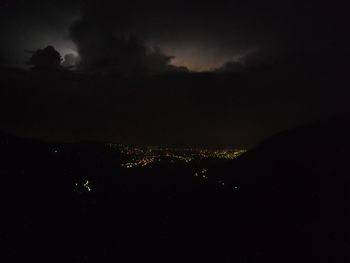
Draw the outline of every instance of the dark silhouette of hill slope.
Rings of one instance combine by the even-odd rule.
[[[218,191],[217,186],[212,186],[195,177],[189,168],[179,164],[162,164],[143,169],[127,170],[120,167],[120,155],[103,143],[86,142],[69,144],[58,144],[48,143],[5,135],[0,138],[0,176],[1,182],[0,203],[2,211],[0,227],[0,236],[4,262],[12,261],[33,260],[40,262],[106,262],[116,261],[125,262],[153,261],[157,262],[192,261],[210,258],[224,263],[231,254],[240,257],[236,252],[238,247],[229,248],[234,242],[227,243],[225,238],[231,231],[224,230],[231,211],[223,208],[232,203],[226,192]]]
[[[265,254],[270,257],[270,261],[291,262],[349,262],[350,234],[350,228],[348,223],[350,219],[350,167],[350,119],[347,115],[331,120],[315,123],[277,134],[256,147],[228,165],[218,168],[219,173],[232,184],[239,186],[242,209],[251,220],[245,227],[245,232],[250,238],[250,246],[255,247],[263,247],[265,252],[272,248],[275,252]]]
[[[128,170],[120,167],[121,155],[103,143],[84,142],[71,144],[54,144],[4,135],[0,135],[0,169],[1,189],[0,193],[1,213],[0,236],[3,256],[14,261],[29,260],[57,262],[137,262],[142,261],[165,262],[299,262],[348,262],[350,247],[349,165],[350,157],[350,118],[344,117],[313,124],[277,134],[232,162],[216,164],[207,163],[209,180],[204,181],[195,177],[191,167],[178,163],[162,163],[145,168]],[[225,187],[215,185],[218,179],[225,181]]]

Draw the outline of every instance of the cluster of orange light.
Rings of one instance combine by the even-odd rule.
[[[123,167],[128,168],[144,167],[153,163],[162,161],[163,160],[170,160],[172,163],[174,160],[181,161],[188,163],[196,159],[206,159],[210,158],[221,159],[234,159],[246,152],[246,150],[238,149],[211,150],[209,149],[196,149],[188,148],[182,149],[172,148],[150,147],[133,147],[128,145],[114,144],[109,144],[110,147],[117,150],[122,154],[128,157],[128,161],[122,164]]]

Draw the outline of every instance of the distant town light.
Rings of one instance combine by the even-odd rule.
[[[89,185],[89,180],[88,180],[84,183],[84,187],[85,187],[87,191],[91,192],[91,189]]]
[[[124,167],[128,169],[140,167],[144,167],[157,162],[166,161],[173,163],[176,161],[182,161],[186,163],[189,163],[197,159],[207,159],[211,158],[216,159],[227,159],[231,160],[236,158],[246,152],[246,150],[240,149],[227,149],[221,150],[199,149],[186,148],[182,149],[174,148],[148,147],[143,148],[141,147],[134,147],[126,145],[121,144],[108,144],[109,147],[118,151],[122,154],[127,156],[129,160],[120,166]],[[207,172],[205,168],[200,172],[203,174]]]

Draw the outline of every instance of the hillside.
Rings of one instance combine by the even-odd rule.
[[[239,186],[241,191],[240,198],[247,208],[246,213],[262,224],[257,226],[255,220],[247,227],[247,231],[255,241],[257,246],[273,247],[280,253],[279,257],[284,258],[281,262],[344,262],[349,260],[350,230],[348,223],[350,218],[350,178],[349,174],[350,150],[350,118],[342,117],[312,124],[277,134],[259,145],[244,155],[225,166],[218,168],[222,177],[231,183]]]
[[[34,259],[40,262],[47,259],[51,262],[110,262],[114,260],[125,262],[149,261],[162,262],[347,262],[349,258],[350,209],[348,205],[349,193],[350,125],[347,117],[313,124],[277,134],[235,160],[222,162],[208,159],[192,165],[179,162],[162,162],[142,168],[128,169],[121,167],[121,154],[104,144],[88,142],[69,144],[53,144],[5,135],[0,136],[0,146],[1,203],[3,211],[1,234],[4,255],[15,260]],[[205,165],[208,171],[198,177],[199,165]],[[58,255],[54,260],[51,255]]]

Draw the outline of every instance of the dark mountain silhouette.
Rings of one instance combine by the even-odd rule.
[[[242,202],[247,208],[246,212],[254,220],[250,226],[248,223],[246,232],[258,247],[272,248],[277,252],[270,254],[277,256],[275,261],[286,262],[344,262],[349,260],[348,252],[350,239],[349,233],[350,229],[348,225],[350,213],[349,202],[350,179],[349,175],[350,149],[350,119],[347,115],[330,120],[316,123],[277,134],[259,145],[227,166],[218,168],[225,179],[238,186],[242,194]],[[261,224],[256,224],[256,219]]]
[[[225,238],[220,225],[213,222],[225,220],[220,208],[225,198],[226,192],[217,194],[217,187],[194,179],[192,170],[179,164],[154,166],[146,169],[129,171],[120,167],[120,155],[105,144],[88,142],[69,144],[55,144],[3,135],[0,138],[0,155],[1,163],[0,174],[2,185],[1,197],[2,211],[1,239],[5,245],[2,249],[4,257],[16,260],[33,259],[40,262],[48,259],[52,262],[108,262],[113,259],[128,262],[152,259],[157,262],[166,261],[212,257],[217,258],[216,253],[225,246]],[[226,259],[229,255],[225,253],[218,258]],[[202,252],[203,246],[207,252]]]
[[[225,164],[210,161],[199,165],[207,165],[209,180],[203,181],[193,175],[198,164],[162,163],[139,169],[124,169],[120,165],[123,156],[104,143],[85,142],[69,144],[52,144],[5,135],[0,136],[0,146],[1,205],[2,213],[1,234],[3,255],[14,260],[29,260],[57,262],[134,262],[143,261],[168,262],[347,262],[349,246],[349,179],[349,118],[344,117],[303,127],[275,135],[236,160]],[[225,187],[216,185],[218,179],[226,181]]]

